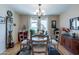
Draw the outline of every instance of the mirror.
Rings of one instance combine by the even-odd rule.
[[[79,30],[79,17],[75,17],[75,18],[70,19],[70,29],[73,30]]]
[[[7,12],[6,21],[6,48],[9,49],[7,48],[12,48],[14,45],[12,34],[13,30],[13,23],[12,12],[8,10]]]

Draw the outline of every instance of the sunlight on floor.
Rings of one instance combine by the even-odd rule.
[[[20,44],[19,43],[17,44],[12,48],[7,49],[6,51],[1,54],[2,55],[16,55],[17,53],[20,49]]]

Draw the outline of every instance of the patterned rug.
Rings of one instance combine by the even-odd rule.
[[[20,50],[16,55],[31,55],[31,48],[27,49],[28,48],[24,48]],[[59,55],[61,54],[57,51],[58,50],[54,48],[49,46],[48,49],[48,55]]]
[[[52,47],[48,47],[48,55],[59,55],[61,54],[57,51],[58,50]]]

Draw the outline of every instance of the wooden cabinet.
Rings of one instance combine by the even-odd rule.
[[[61,39],[60,43],[61,42],[60,44],[64,46],[65,44],[65,40],[63,36],[62,35]]]
[[[79,41],[75,40],[73,40],[72,43],[71,49],[72,47],[72,52],[75,54],[79,54]]]
[[[71,40],[67,38],[66,40],[65,38],[65,48],[69,50],[70,52],[71,50],[72,40]]]
[[[79,39],[78,38],[74,38],[65,36],[62,35],[61,37],[60,44],[66,48],[66,49],[74,54],[79,54]]]

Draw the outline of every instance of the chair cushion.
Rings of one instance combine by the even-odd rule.
[[[56,40],[52,40],[52,44],[57,44],[57,41]]]
[[[23,44],[27,44],[27,40],[24,40],[20,43]]]

